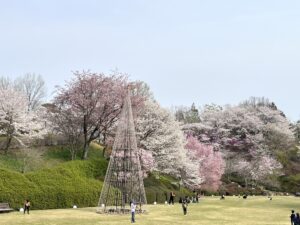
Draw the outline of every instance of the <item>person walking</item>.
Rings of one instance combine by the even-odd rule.
[[[132,200],[131,205],[131,223],[135,223],[135,217],[136,205]]]
[[[24,214],[25,214],[27,210],[27,214],[29,214],[30,206],[30,201],[27,199],[24,204]]]

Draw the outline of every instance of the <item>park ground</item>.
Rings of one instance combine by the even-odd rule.
[[[136,223],[148,225],[182,224],[189,225],[231,225],[290,225],[289,217],[291,209],[295,209],[297,213],[300,209],[300,199],[295,197],[279,197],[275,196],[271,202],[267,197],[254,197],[252,196],[247,199],[235,197],[228,197],[224,200],[221,200],[217,197],[205,197],[198,203],[189,204],[187,216],[183,216],[181,205],[177,203],[173,206],[165,205],[146,205],[148,213],[136,216]],[[105,215],[96,213],[96,208],[79,208],[77,209],[36,210],[31,211],[30,215],[24,215],[18,212],[14,212],[6,214],[0,214],[0,224],[3,225],[79,225],[96,225],[104,224],[113,225],[130,224],[130,215]]]

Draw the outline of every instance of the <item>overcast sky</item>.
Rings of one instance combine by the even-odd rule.
[[[165,107],[177,105],[191,105],[194,101],[197,107],[207,103],[226,104],[236,104],[252,96],[264,96],[275,102],[291,120],[300,120],[300,4],[300,0],[253,0],[249,1],[197,0],[109,0],[104,1],[98,0],[67,1],[61,0],[25,0],[0,0],[0,75],[15,77],[30,71],[42,75],[46,81],[49,95],[53,90],[55,85],[61,85],[72,76],[71,71],[89,69],[95,72],[108,72],[116,68],[120,71],[130,74],[131,80],[143,80],[149,84],[157,100]]]

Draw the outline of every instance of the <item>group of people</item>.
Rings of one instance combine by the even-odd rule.
[[[193,197],[192,200],[190,197],[186,196],[184,198],[180,197],[179,199],[179,203],[183,204],[182,205],[183,213],[185,215],[187,215],[187,212],[188,204],[192,202],[198,202],[198,195],[196,195],[194,199]],[[171,192],[170,195],[169,204],[172,205],[170,204],[174,205],[175,196],[176,196],[174,192]]]
[[[136,204],[133,200],[131,203],[130,201],[131,215],[131,222],[134,223],[135,223],[135,214],[137,205]],[[24,203],[24,215],[27,211],[27,214],[29,214],[30,206],[31,205],[29,200],[26,200]]]
[[[193,201],[197,199],[197,203],[198,201],[198,195],[194,198],[196,199],[192,198],[192,200],[187,196],[183,198],[180,197],[179,202],[180,203],[182,204],[183,214],[186,215],[187,215],[187,212],[188,204]],[[131,223],[135,223],[135,215],[137,204],[133,201],[130,202],[131,219]],[[176,196],[174,192],[172,192],[171,191],[170,196],[168,203],[174,205],[175,199]]]
[[[300,225],[300,217],[299,213],[296,213],[296,215],[294,210],[291,210],[291,212],[292,212],[290,217],[291,221],[291,225]]]
[[[197,203],[199,202],[200,194],[196,193],[195,192],[194,196],[190,197],[191,196],[185,196],[184,198],[182,197],[179,198],[179,203],[182,203],[183,200],[186,200],[187,203]],[[175,202],[174,201],[173,197],[172,200],[173,201],[169,201],[169,203],[170,205],[170,202]],[[171,198],[172,194],[170,194],[170,200]],[[171,193],[173,193],[172,191]],[[175,198],[175,195],[174,196]]]
[[[290,217],[291,221],[291,225],[300,225],[300,214],[295,212],[294,210],[291,210],[291,214]],[[183,214],[186,215],[187,215],[187,211],[188,205],[191,201],[190,201],[189,197],[186,196],[185,198],[180,198],[179,202],[182,204]],[[135,205],[137,204],[133,201],[130,202],[131,214],[131,223],[135,223],[135,213],[137,205]],[[30,201],[28,200],[26,200],[24,204],[24,215],[27,211],[27,214],[29,214],[30,206]],[[169,204],[174,204],[175,196],[176,196],[173,191],[170,194]],[[224,194],[223,196],[222,194],[221,199],[225,199]],[[198,195],[196,198],[197,198],[198,201]]]

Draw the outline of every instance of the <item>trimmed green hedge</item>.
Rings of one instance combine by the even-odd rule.
[[[99,198],[108,163],[104,158],[84,161],[79,160],[63,163],[53,168],[49,168],[24,174],[6,169],[0,169],[0,202],[8,202],[12,208],[18,209],[23,206],[24,201],[27,199],[31,200],[32,209],[44,209],[69,208],[75,205],[82,207],[97,206]],[[180,188],[177,180],[169,176],[161,175],[158,180],[154,175],[151,175],[144,180],[148,204],[152,204],[155,200],[159,203],[164,203],[167,195],[168,199],[171,191],[175,192],[177,202],[180,196],[192,195],[191,192],[184,188]]]
[[[103,166],[97,166],[97,164],[107,164],[104,159],[98,161],[74,161],[62,164],[52,169],[45,169],[35,172],[28,173],[24,175],[20,173],[4,169],[0,169],[0,202],[8,202],[12,208],[21,208],[25,199],[30,199],[33,209],[69,208],[73,206],[74,204],[80,207],[95,206],[97,205],[103,183],[94,177],[102,177],[104,172],[103,170]]]
[[[38,188],[24,176],[20,173],[4,169],[0,169],[0,202],[7,202],[9,203],[11,207],[16,208],[20,207],[24,201],[28,196],[30,190],[34,193],[38,192]]]

